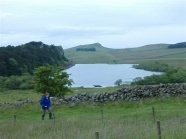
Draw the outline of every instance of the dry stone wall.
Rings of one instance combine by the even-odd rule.
[[[72,106],[83,103],[87,104],[90,103],[103,103],[115,101],[139,101],[148,98],[152,98],[156,97],[160,98],[177,97],[185,97],[186,99],[186,85],[184,84],[160,84],[162,85],[148,86],[149,85],[143,86],[134,86],[124,87],[121,89],[115,92],[111,93],[103,92],[105,93],[82,93],[71,96],[66,96],[63,98],[51,98],[52,102],[53,105],[57,105],[66,104]],[[0,101],[0,107],[4,106],[19,107],[25,105],[34,103],[38,103],[39,105],[39,101],[35,102],[29,99],[25,99],[27,100],[23,100],[11,103],[5,103],[7,102],[1,103]]]
[[[186,85],[182,84],[160,84],[162,85],[150,86],[137,86],[125,87],[115,92],[111,93],[106,93],[108,92],[102,93],[96,93],[92,94],[84,93],[74,95],[69,97],[70,96],[67,96],[62,99],[53,98],[53,102],[56,104],[68,104],[73,105],[81,103],[102,103],[114,101],[137,101],[148,98],[159,97],[163,98],[179,96],[177,97],[186,97]]]

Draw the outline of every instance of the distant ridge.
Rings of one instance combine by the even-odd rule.
[[[80,47],[84,48],[85,47],[104,47],[99,43],[94,43],[92,44],[79,45],[75,47],[78,47],[76,48]]]
[[[71,48],[65,49],[65,51],[74,50],[72,51],[79,49],[88,49],[93,48],[97,50],[103,49],[103,48],[107,49],[107,48],[103,46],[99,43],[95,43],[91,44],[79,45]]]
[[[103,63],[103,62],[100,61],[104,61],[104,63],[108,63],[113,63],[114,57],[112,53],[111,55],[111,50],[113,50],[114,49],[107,48],[103,46],[99,43],[95,43],[91,44],[81,45],[71,48],[67,49],[64,49],[65,53],[65,56],[74,62],[75,64],[80,63],[86,63],[84,64],[93,63]]]
[[[93,43],[95,44],[81,45],[80,45],[76,47],[76,51],[91,51],[89,52],[93,51],[92,52],[97,51],[97,49],[103,47],[100,43]]]
[[[66,49],[64,49],[65,55],[68,59],[72,60],[75,64],[103,63],[114,64],[120,64],[124,63],[129,64],[135,64],[143,62],[157,61],[162,62],[160,61],[170,64],[175,64],[179,65],[180,61],[185,61],[186,59],[186,51],[185,42],[181,43],[173,44],[162,44],[164,43],[158,44],[152,44],[134,48],[124,48],[118,49],[108,48],[103,46],[99,43],[90,44],[84,45],[80,45],[72,48]],[[93,49],[94,47],[94,51],[76,51],[79,49],[91,49],[89,48]],[[171,49],[169,48],[174,46],[175,47],[179,46],[180,47],[184,47],[181,49]]]

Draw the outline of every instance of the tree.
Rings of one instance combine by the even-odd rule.
[[[35,68],[42,66],[47,64],[55,66],[63,66],[64,68],[67,67],[72,64],[69,60],[65,57],[63,48],[60,46],[48,45],[41,42],[32,42],[17,46],[13,47],[15,46],[0,47],[0,76],[23,75],[22,74],[26,73],[33,74]]]
[[[67,92],[72,91],[69,88],[69,86],[71,86],[73,81],[70,78],[69,80],[69,75],[61,69],[52,67],[53,66],[48,65],[46,66],[42,66],[35,69],[34,74],[34,87],[36,90],[37,91],[41,93],[49,92],[51,96],[64,96]]]
[[[117,81],[116,79],[115,85],[120,86],[122,83],[122,79],[118,79]]]

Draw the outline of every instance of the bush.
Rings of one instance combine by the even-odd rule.
[[[185,83],[186,81],[186,70],[181,68],[175,68],[168,66],[163,74],[159,75],[154,75],[145,77],[144,79],[140,78],[138,78],[134,79],[132,83],[131,84],[145,85],[149,84],[150,85],[164,83],[162,84],[171,83]],[[144,67],[141,65],[137,67]],[[158,65],[160,66],[163,64]],[[146,65],[145,68],[143,69],[146,69]],[[161,69],[160,67],[159,69]]]
[[[17,89],[32,89],[33,87],[33,83],[32,83],[33,81],[32,76],[28,74],[27,74],[20,76],[16,76],[4,77],[0,76],[0,88],[11,89],[11,90],[14,89],[12,90]]]

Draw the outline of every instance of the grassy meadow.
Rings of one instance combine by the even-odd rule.
[[[27,90],[23,91],[5,91],[0,93],[0,102],[5,103],[18,102],[22,100],[29,99],[34,102],[23,106],[12,105],[0,106],[0,139],[54,139],[96,139],[95,131],[99,133],[99,139],[158,139],[157,121],[160,121],[161,135],[163,139],[185,139],[186,135],[186,102],[184,98],[167,98],[161,99],[157,98],[144,100],[139,102],[111,102],[107,104],[89,104],[91,105],[82,104],[75,106],[62,105],[52,106],[52,110],[54,114],[55,118],[49,121],[48,114],[43,122],[41,119],[41,112],[39,102],[40,94],[35,93],[33,90]],[[92,89],[75,88],[76,93],[85,92],[92,93],[99,90],[101,92],[107,91],[113,92],[116,88]],[[154,107],[155,116],[154,117],[152,107]]]

